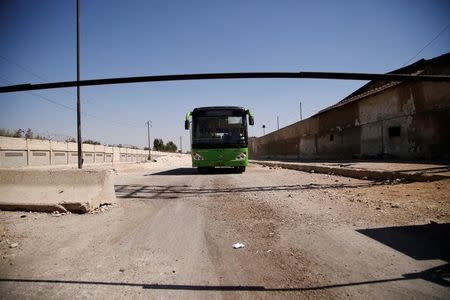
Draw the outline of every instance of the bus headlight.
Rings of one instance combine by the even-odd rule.
[[[236,158],[236,160],[244,160],[246,157],[246,153],[243,153],[243,152],[239,154]]]
[[[199,153],[195,153],[195,151],[192,155],[193,159],[196,160],[204,160],[204,159]]]

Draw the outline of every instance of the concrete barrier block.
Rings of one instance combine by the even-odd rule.
[[[116,202],[112,172],[105,170],[79,170],[75,169],[65,170],[40,170],[34,169],[12,170],[5,169],[0,171],[0,209],[5,210],[16,210],[43,211],[50,212],[56,210],[62,212],[66,210],[76,213],[83,213],[88,212],[98,207],[102,204],[110,204]]]

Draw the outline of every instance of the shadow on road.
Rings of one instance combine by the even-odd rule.
[[[287,185],[261,186],[239,187],[219,188],[193,187],[186,185],[169,186],[159,185],[140,185],[136,184],[124,185],[115,185],[116,196],[119,198],[155,199],[172,199],[182,197],[197,197],[204,194],[212,195],[217,194],[239,193],[260,192],[289,191],[293,191],[313,189],[330,189],[353,188],[368,187],[375,184],[369,182],[369,183],[346,184],[342,183],[330,184],[319,184]]]
[[[144,176],[166,175],[171,175],[175,176],[182,175],[198,175],[200,176],[206,174],[210,175],[219,174],[236,174],[235,170],[232,168],[215,168],[209,169],[206,173],[202,174],[198,172],[197,168],[175,168],[177,169],[172,169],[170,170],[153,173],[145,174]]]
[[[380,228],[357,230],[357,232],[361,233],[408,256],[417,260],[442,260],[448,262],[450,261],[450,223],[432,223],[429,224]],[[402,275],[407,278],[419,278],[430,281],[443,286],[450,286],[450,264],[446,264],[423,272]]]
[[[449,274],[449,264],[444,265],[417,273],[405,274],[400,277],[353,282],[314,286],[300,287],[290,287],[268,288],[264,286],[246,285],[195,285],[173,284],[155,284],[139,283],[119,282],[97,281],[56,280],[30,279],[0,278],[0,282],[21,283],[32,283],[41,284],[43,283],[52,284],[94,285],[117,286],[140,287],[144,289],[163,290],[178,290],[201,291],[244,291],[267,292],[305,292],[310,291],[331,289],[345,287],[386,283],[391,282],[410,280],[421,279],[427,280],[445,286],[449,286],[448,282],[442,279],[443,274]]]
[[[438,259],[450,262],[450,223],[445,223],[441,224],[435,223],[430,224],[379,228],[356,230],[358,232],[367,236],[396,250],[417,260],[431,260]]]

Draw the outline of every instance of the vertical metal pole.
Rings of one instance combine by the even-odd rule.
[[[151,158],[151,146],[150,142],[151,144],[150,133],[150,123],[151,121],[150,120],[146,122],[146,123],[148,130],[148,149],[149,153],[148,156],[148,160],[152,159]]]
[[[81,128],[81,118],[80,91],[80,87],[81,86],[77,85],[77,135],[78,157],[78,168],[81,169],[82,167],[83,160],[82,159],[82,151]],[[79,23],[80,19],[79,10],[79,0],[77,0],[76,6],[77,12],[77,51],[77,84],[80,80],[80,57],[79,52],[80,48],[79,43],[80,45]]]
[[[277,116],[277,125],[279,131],[279,116]]]
[[[300,122],[302,119],[302,102],[300,102]]]
[[[182,154],[182,136],[180,136],[180,150]]]

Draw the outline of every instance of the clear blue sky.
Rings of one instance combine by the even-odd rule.
[[[450,23],[450,1],[193,1],[93,1],[81,0],[81,79],[145,75],[210,72],[266,71],[329,71],[385,73],[402,66]],[[189,134],[183,128],[184,114],[198,106],[221,105],[235,105],[248,107],[254,112],[256,124],[250,131],[250,135],[262,135],[262,124],[266,125],[266,133],[276,129],[276,116],[280,116],[280,125],[285,126],[299,120],[299,101],[303,102],[303,116],[307,117],[341,99],[365,83],[356,81],[292,80],[233,80],[176,82],[145,84],[135,84],[82,88],[82,110],[90,116],[83,115],[83,138],[97,139],[104,143],[146,145],[145,122],[149,119],[153,120],[152,136],[179,143],[179,135],[183,136],[184,147],[188,144]],[[41,1],[1,0],[0,8],[0,84],[76,80],[76,19],[75,1]],[[24,92],[0,95],[0,128],[33,128],[36,132],[76,136],[76,112],[50,103],[34,95]],[[414,59],[431,58],[450,51],[450,28],[446,29],[436,40]],[[32,92],[67,106],[76,107],[75,88]]]

